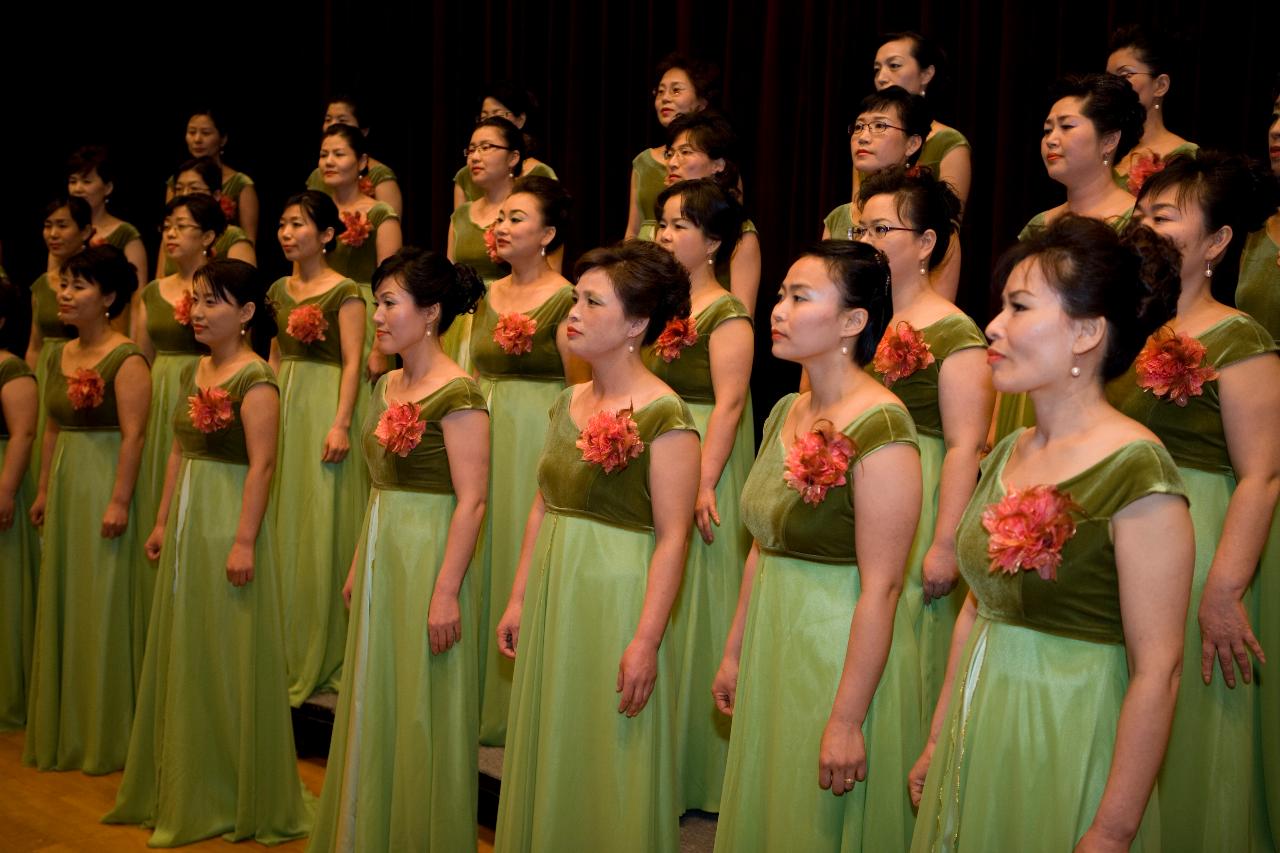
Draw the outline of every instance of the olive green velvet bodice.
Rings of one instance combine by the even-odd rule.
[[[58,318],[57,295],[46,273],[40,276],[32,285],[32,292],[35,302],[35,314],[33,321],[37,326],[44,342],[68,339],[75,336],[76,332],[74,328],[64,325]]]
[[[946,128],[926,138],[917,161],[919,166],[928,166],[935,175],[939,174],[940,164],[947,154],[960,147],[969,147],[969,143],[962,133],[953,128]]]
[[[730,294],[725,294],[715,300],[694,317],[697,338],[694,343],[680,351],[676,358],[668,362],[652,347],[645,350],[644,359],[649,369],[670,386],[687,402],[714,403],[715,399],[712,381],[709,345],[712,333],[724,322],[741,318],[751,323],[751,318],[744,305],[738,298]]]
[[[296,302],[288,291],[286,276],[275,282],[269,290],[268,297],[274,309],[278,330],[277,340],[282,359],[296,359],[341,365],[342,361],[338,316],[341,305],[351,300],[363,301],[357,284],[350,279],[345,279],[324,293]],[[321,311],[326,325],[323,338],[305,344],[287,332],[290,313],[303,306],[313,306]]]
[[[454,263],[471,266],[486,284],[506,275],[506,267],[493,260],[489,257],[484,238],[487,228],[479,225],[472,220],[470,213],[473,202],[466,202],[455,210],[450,217],[453,230],[452,256]]]
[[[102,379],[102,402],[95,406],[78,409],[74,407],[68,394],[70,378],[62,371],[62,351],[68,342],[59,341],[52,344],[55,348],[51,362],[53,366],[46,386],[42,391],[47,412],[62,431],[89,430],[117,430],[119,426],[114,380],[120,367],[131,356],[142,356],[141,350],[132,342],[122,343],[108,353],[91,368]]]
[[[526,314],[537,324],[532,337],[532,351],[518,354],[508,354],[494,339],[494,331],[501,316],[490,306],[487,299],[482,300],[476,312],[471,334],[471,355],[473,364],[480,375],[488,379],[501,378],[516,378],[564,382],[563,363],[556,339],[557,330],[573,303],[573,290],[567,286],[558,290],[541,304]]]
[[[418,443],[404,458],[383,446],[376,434],[379,421],[389,406],[386,396],[387,379],[384,375],[374,390],[361,434],[372,483],[375,489],[453,494],[454,490],[441,422],[450,413],[460,410],[487,410],[481,390],[471,378],[461,377],[451,380],[416,403],[420,408],[418,420],[425,423],[425,429]]]
[[[269,364],[260,360],[254,360],[217,387],[227,392],[230,398],[232,413],[230,423],[219,429],[205,432],[196,427],[191,418],[190,397],[196,396],[200,390],[195,379],[198,363],[187,365],[182,374],[182,391],[173,414],[174,435],[183,457],[246,465],[249,461],[245,432],[241,414],[243,399],[251,388],[262,383],[279,389]]]
[[[11,381],[25,377],[30,377],[34,378],[34,374],[24,360],[16,356],[11,356],[0,360],[0,390]],[[10,437],[9,428],[4,416],[3,407],[0,407],[0,439],[6,439]]]
[[[575,389],[571,387],[564,390],[557,398],[550,411],[551,420],[538,465],[538,487],[549,512],[594,519],[628,529],[651,530],[653,525],[650,483],[651,446],[655,439],[672,430],[696,431],[692,415],[685,403],[675,395],[663,395],[631,413],[645,449],[623,468],[606,473],[601,465],[584,461],[582,451],[575,445],[581,433],[570,414],[570,403]]]
[[[200,354],[206,349],[197,341],[190,326],[179,323],[175,318],[174,305],[167,301],[162,294],[158,281],[151,281],[140,293],[147,312],[146,326],[148,335],[157,353],[186,354]]]
[[[866,410],[840,431],[853,442],[855,455],[850,461],[844,486],[832,486],[820,503],[813,505],[804,502],[800,493],[786,484],[784,478],[787,449],[782,432],[788,413],[799,395],[792,392],[776,404],[765,425],[761,447],[743,490],[741,501],[742,520],[761,549],[818,562],[856,564],[853,466],[873,452],[892,443],[904,443],[918,448],[916,431],[906,410],[897,405],[881,404]]]
[[[388,220],[400,220],[393,208],[382,202],[377,202],[366,213],[360,214],[370,227],[370,231],[357,246],[345,243],[340,234],[328,256],[329,266],[335,271],[360,284],[370,284],[378,263],[377,258],[377,236],[379,228]]]
[[[977,598],[980,614],[992,619],[1076,639],[1107,643],[1124,643],[1114,545],[1111,538],[1111,517],[1133,502],[1149,494],[1185,495],[1184,486],[1172,459],[1161,445],[1147,441],[1130,442],[1080,473],[1055,485],[1082,509],[1073,515],[1077,530],[1062,548],[1062,561],[1052,581],[1043,580],[1036,571],[991,572],[987,532],[982,523],[982,512],[1007,496],[1001,475],[1024,429],[1019,429],[1000,442],[982,464],[982,477],[957,529],[957,554],[962,575]]]
[[[940,373],[944,360],[954,352],[970,348],[987,347],[986,337],[966,314],[956,313],[942,318],[919,330],[935,359],[932,364],[894,382],[890,387],[907,408],[919,433],[938,437],[943,437],[942,420],[939,402]],[[883,374],[878,373],[871,364],[865,369],[883,383]]]
[[[1276,341],[1280,343],[1280,248],[1263,228],[1247,236],[1240,262],[1240,272],[1235,296],[1237,308],[1247,313],[1265,327]]]

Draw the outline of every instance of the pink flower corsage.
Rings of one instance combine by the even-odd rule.
[[[408,402],[399,405],[389,406],[382,414],[375,429],[375,436],[381,445],[390,452],[404,459],[419,444],[427,426],[426,422],[419,420],[421,409],[417,403]]]
[[[1016,574],[1020,571],[1035,571],[1046,581],[1056,580],[1056,571],[1062,560],[1062,550],[1065,544],[1076,532],[1076,524],[1071,515],[1082,510],[1068,495],[1059,492],[1054,485],[1037,485],[1020,490],[1014,489],[1002,500],[987,507],[980,518],[989,535],[987,553],[991,559],[989,571]]]
[[[92,237],[89,244],[93,247],[99,247],[103,246],[108,245],[107,240],[101,237]]]
[[[493,334],[493,340],[509,355],[519,355],[531,352],[534,333],[538,327],[535,319],[522,313],[501,314],[496,324]]]
[[[921,333],[905,321],[901,321],[888,330],[877,347],[873,363],[874,370],[882,375],[884,385],[889,388],[897,381],[933,364],[936,360],[929,345]]]
[[[103,403],[105,392],[105,383],[102,376],[91,368],[81,368],[76,370],[74,374],[67,379],[67,395],[73,407],[78,410],[95,408]]]
[[[360,178],[358,182],[358,188],[360,193],[370,198],[375,198],[375,188],[371,178],[367,175]]]
[[[1204,364],[1206,349],[1200,341],[1185,334],[1164,327],[1150,337],[1137,358],[1136,367],[1139,387],[1153,392],[1155,396],[1165,398],[1181,407],[1185,407],[1191,397],[1203,395],[1203,383],[1216,379],[1219,374],[1213,366]]]
[[[343,233],[338,236],[338,240],[345,245],[357,248],[363,245],[372,232],[372,223],[366,219],[361,211],[341,212],[340,217],[345,227]]]
[[[176,323],[185,326],[191,326],[191,312],[194,302],[193,296],[190,291],[184,291],[182,296],[173,307],[173,316]]]
[[[304,344],[325,340],[325,332],[328,327],[328,323],[323,313],[316,305],[303,305],[292,310],[288,317],[286,328],[288,334]]]
[[[852,439],[833,429],[829,421],[821,421],[808,432],[796,438],[786,456],[784,478],[786,485],[800,493],[804,502],[815,506],[823,501],[830,488],[845,485],[848,467],[856,451]]]
[[[601,466],[606,474],[628,467],[629,460],[638,457],[646,446],[640,438],[637,424],[631,417],[632,409],[622,409],[615,413],[601,411],[591,417],[575,444],[582,452],[583,461]]]
[[[670,319],[654,345],[654,350],[667,364],[679,358],[682,351],[691,346],[698,340],[695,317],[690,316]]]
[[[193,426],[200,431],[207,434],[223,430],[233,422],[233,410],[231,397],[228,391],[221,387],[215,386],[207,389],[197,388],[197,394],[187,397],[189,406],[188,413]]]
[[[224,215],[228,223],[235,223],[238,211],[238,204],[236,200],[226,195],[220,195],[218,201]]]
[[[492,223],[483,231],[483,239],[487,255],[492,262],[497,263],[502,262],[497,252],[496,235],[494,229],[496,223]]]
[[[1130,193],[1136,196],[1148,178],[1164,169],[1168,162],[1157,153],[1137,155],[1131,163],[1130,170],[1127,177],[1127,188]]]

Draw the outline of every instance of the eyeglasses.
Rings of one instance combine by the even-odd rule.
[[[851,225],[848,231],[848,239],[852,241],[859,240],[870,234],[876,240],[883,239],[893,231],[907,231],[915,233],[923,233],[921,229],[898,226],[893,226],[881,223],[869,228],[860,224]]]
[[[896,129],[905,132],[906,128],[890,124],[882,120],[877,120],[869,122],[857,121],[847,127],[850,135],[861,135],[865,130],[869,130],[870,134],[876,136],[882,135],[889,129]]]
[[[495,117],[501,117],[509,119],[514,119],[515,115],[512,111],[504,109],[488,111],[483,110],[475,117],[477,125],[487,119]]]
[[[1112,75],[1128,81],[1134,76],[1144,75],[1145,76],[1154,76],[1153,72],[1145,72],[1127,69],[1123,69],[1116,72]]]
[[[701,152],[689,145],[683,145],[676,148],[667,148],[665,151],[665,158],[669,160],[677,156],[681,158],[687,158]]]
[[[464,158],[468,158],[473,154],[477,152],[484,156],[492,150],[503,150],[507,151],[512,150],[510,147],[499,145],[486,141],[480,143],[469,145],[463,149]]]
[[[161,225],[157,229],[159,233],[163,234],[172,230],[180,234],[184,231],[192,230],[200,232],[201,228],[198,224],[187,223],[169,222],[166,221]]]
[[[684,93],[688,87],[676,84],[668,88],[661,86],[657,87],[652,90],[652,95],[656,98],[669,94],[673,98],[678,97]]]

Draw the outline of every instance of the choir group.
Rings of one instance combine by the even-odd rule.
[[[445,253],[402,245],[396,172],[372,157],[352,98],[328,103],[315,172],[280,206],[221,158],[224,129],[210,111],[190,116],[189,159],[170,178],[154,281],[138,230],[109,211],[115,176],[106,150],[85,146],[67,163],[67,192],[44,210],[48,269],[26,290],[0,285],[0,729],[25,729],[24,763],[41,770],[124,771],[110,822],[149,826],[152,846],[175,846],[218,835],[270,843],[310,835],[310,850],[476,850],[478,745],[505,746],[495,845],[499,851],[676,850],[682,812],[718,812],[717,851],[1275,851],[1280,843],[1280,682],[1265,661],[1280,652],[1280,446],[1273,434],[1280,417],[1280,98],[1270,105],[1269,169],[1239,154],[1199,149],[1164,126],[1172,55],[1160,36],[1129,27],[1116,33],[1105,71],[1061,79],[1048,99],[1040,154],[1066,201],[1034,217],[994,269],[1001,310],[984,331],[954,304],[962,257],[959,225],[971,186],[969,142],[933,117],[925,92],[943,63],[918,33],[886,35],[874,58],[874,88],[849,119],[853,190],[778,284],[760,282],[760,235],[744,214],[734,129],[715,109],[717,69],[678,55],[658,65],[653,105],[666,140],[634,157],[626,240],[584,253],[561,275],[571,200],[522,129],[536,105],[517,85],[488,89],[458,172]],[[289,711],[319,692],[338,692],[332,744],[318,804],[299,781]],[[774,405],[757,448],[749,387],[760,298],[774,356],[803,366],[801,387]],[[269,285],[255,268],[260,212],[279,210],[278,242],[293,271]]]

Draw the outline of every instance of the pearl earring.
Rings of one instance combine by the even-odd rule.
[[[635,350],[634,345],[629,343],[628,346],[628,352],[633,354]]]
[[[1205,278],[1211,278],[1213,274],[1213,269],[1210,262],[1206,259],[1205,274]]]
[[[546,247],[544,246],[540,248],[540,256],[545,258],[546,254]]]
[[[709,266],[714,266],[714,255],[708,255],[707,262]]]
[[[240,328],[240,336],[243,337],[246,335],[246,329],[244,325],[242,324]]]
[[[1161,106],[1162,100],[1160,99],[1156,99],[1153,105],[1155,110],[1161,110]]]
[[[848,346],[846,345],[842,345],[841,349],[842,355],[848,355]]]
[[[1101,163],[1105,166],[1110,166],[1110,159],[1109,155],[1104,155]]]
[[[1070,375],[1074,378],[1078,378],[1081,374],[1081,368],[1077,365],[1073,365],[1070,370]]]
[[[920,266],[919,271],[922,276],[926,276],[928,273],[926,262],[922,260]]]
[[[432,337],[432,332],[429,328],[425,333],[425,337],[428,338]]]

